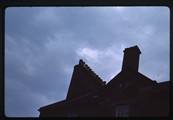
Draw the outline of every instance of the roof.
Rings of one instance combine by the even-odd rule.
[[[126,80],[135,81],[139,83],[157,83],[157,82],[152,80],[144,75],[137,71],[133,70],[126,68],[128,69],[123,70],[119,73],[108,83],[107,82],[107,86],[108,86],[117,82],[118,81]]]
[[[127,78],[129,80],[135,78],[135,77],[140,79],[135,80],[135,82],[138,81],[138,83],[144,83],[157,85],[159,86],[158,93],[162,92],[162,90],[168,90],[170,83],[169,81],[158,83],[150,79],[144,75],[138,72],[130,70],[125,70],[123,71],[122,71],[118,74],[106,85],[100,91],[96,91],[92,93],[87,94],[77,97],[73,99],[67,100],[67,99],[62,101],[51,104],[40,108],[39,109],[38,111],[42,112],[42,111],[46,112],[47,111],[53,111],[65,109],[73,108],[81,106],[83,107],[87,106],[93,107],[93,106],[97,107],[101,105],[106,105],[110,104],[110,105],[116,101],[116,103],[122,102],[124,101],[118,99],[121,98],[123,96],[127,97],[128,99],[122,99],[127,102],[130,98],[130,100],[141,100],[141,99],[145,101],[145,97],[146,99],[149,97],[153,95],[154,94],[142,94],[136,93],[139,94],[133,97],[128,96],[125,94],[120,94],[122,95],[118,97],[116,96],[112,97],[107,94],[107,93],[111,91],[108,90],[107,92],[107,88],[110,88],[116,84],[117,82]],[[115,94],[115,92],[111,92],[111,94]],[[126,75],[130,75],[131,76],[126,76]],[[109,99],[107,102],[106,99]],[[142,80],[143,82],[139,81]],[[104,96],[105,95],[107,96]]]
[[[158,83],[159,89],[162,90],[166,90],[170,89],[170,81],[166,81]]]
[[[78,97],[77,98],[68,100],[66,99],[59,102],[54,103],[46,106],[44,106],[38,109],[40,110],[37,111],[47,110],[55,108],[66,107],[64,106],[74,105],[86,103],[90,103],[95,101],[97,99],[91,99],[94,98],[95,94],[97,94],[97,92],[93,92],[95,93],[91,93]]]

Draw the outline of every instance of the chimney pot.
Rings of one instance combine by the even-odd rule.
[[[84,66],[85,64],[85,63],[81,58],[79,61],[79,65],[80,65]]]

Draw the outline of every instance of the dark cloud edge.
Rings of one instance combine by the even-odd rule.
[[[4,31],[5,27],[4,22],[5,24],[5,9],[8,7],[34,7],[41,7],[39,6],[45,7],[50,6],[48,7],[55,6],[164,6],[169,8],[170,12],[170,26],[172,26],[173,21],[173,17],[172,13],[173,9],[173,5],[171,4],[171,0],[159,0],[155,1],[147,0],[134,1],[136,0],[131,1],[125,0],[99,0],[99,3],[98,0],[86,1],[73,0],[73,1],[68,0],[64,0],[59,2],[52,0],[53,1],[47,0],[22,0],[1,0],[0,3],[0,25],[1,23],[0,30],[0,42],[1,40],[0,46],[1,62],[0,60],[1,68],[1,82],[0,80],[1,90],[0,94],[1,98],[1,104],[0,113],[2,118],[8,118],[5,116],[4,107],[5,109],[4,100],[4,88],[5,84],[4,79],[4,69],[5,65],[4,64],[5,60],[4,59],[5,42],[4,35],[5,37]],[[170,27],[170,75],[171,85],[170,87],[172,92],[173,88],[171,87],[172,85],[172,77],[171,72],[172,74],[172,58],[173,56],[171,51],[172,51],[173,42],[172,44],[173,33],[172,35],[173,27]],[[169,93],[172,94],[172,93],[173,92]]]

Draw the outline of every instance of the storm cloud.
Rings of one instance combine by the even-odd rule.
[[[170,54],[170,14],[169,8],[165,7],[8,7],[5,12],[5,115],[9,117],[38,117],[39,115],[38,109],[43,106],[65,99],[68,90],[74,65],[78,64],[79,59],[83,59],[102,79],[108,82],[119,72],[121,71],[123,56],[123,50],[127,47],[138,45],[142,53],[140,59],[139,72],[156,81],[159,82],[170,80],[169,76],[170,62],[169,58]]]

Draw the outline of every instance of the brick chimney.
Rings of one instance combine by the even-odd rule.
[[[139,63],[139,59],[141,52],[137,45],[129,48],[125,48],[124,52],[123,50],[124,54],[124,55],[122,67],[122,71],[126,69],[130,69],[138,72]]]

